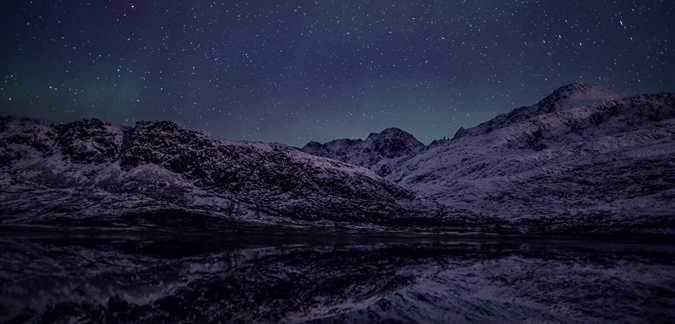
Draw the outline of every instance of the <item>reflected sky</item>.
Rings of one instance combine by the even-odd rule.
[[[258,238],[200,236],[191,238],[160,235],[137,237],[127,234],[93,238],[82,235],[68,238],[30,235],[6,236],[0,239],[0,320],[40,322],[133,322],[137,321],[158,322],[219,322],[354,323],[387,321],[400,323],[435,322],[549,322],[583,323],[624,321],[629,322],[673,322],[675,301],[675,249],[670,245],[658,245],[563,241],[456,240],[446,241],[435,239],[417,240],[371,239],[350,237],[314,238],[286,236],[270,241]]]

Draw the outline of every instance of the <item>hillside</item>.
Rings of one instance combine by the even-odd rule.
[[[519,108],[472,128],[459,130],[453,140],[431,147],[409,160],[386,177],[450,208],[449,214],[465,219],[490,219],[497,224],[507,224],[525,232],[559,231],[574,232],[639,231],[673,233],[675,220],[675,96],[671,93],[645,94],[623,99],[607,89],[587,84],[572,84],[559,89],[535,105]]]
[[[0,119],[0,209],[3,225],[26,224],[69,226],[128,226],[208,229],[237,227],[240,223],[348,226],[365,223],[371,226],[395,224],[397,218],[415,215],[422,217],[435,216],[438,212],[436,205],[422,198],[414,192],[394,184],[361,167],[309,155],[281,144],[227,141],[165,121],[138,122],[134,128],[124,127],[96,119],[85,119],[62,125],[46,121],[9,117]]]

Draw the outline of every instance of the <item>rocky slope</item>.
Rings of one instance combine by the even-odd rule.
[[[560,88],[535,105],[520,108],[470,129],[460,129],[453,140],[434,145],[406,162],[386,178],[447,206],[458,221],[489,223],[520,232],[611,232],[618,231],[675,233],[675,95],[671,93],[644,94],[626,99],[602,87],[577,83]]]
[[[439,213],[436,205],[420,197],[416,193],[385,180],[366,169],[337,161],[312,156],[281,144],[227,141],[166,121],[138,122],[134,128],[120,126],[96,119],[85,119],[63,125],[32,119],[5,117],[0,120],[0,223],[4,225],[27,224],[85,226],[133,226],[207,229],[228,228],[243,223],[345,225],[368,224],[393,225],[399,217],[408,220],[411,214],[425,218]]]
[[[380,176],[386,176],[396,169],[403,163],[418,153],[425,146],[410,134],[397,128],[389,128],[379,133],[371,133],[365,140],[341,139],[322,144],[317,142],[311,142],[305,145],[300,151],[317,156],[325,157],[352,164],[368,168]]]

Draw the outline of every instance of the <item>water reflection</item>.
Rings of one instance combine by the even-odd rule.
[[[675,252],[671,245],[621,244],[603,244],[596,242],[557,242],[498,240],[465,240],[461,241],[368,239],[351,237],[322,239],[315,237],[275,237],[230,235],[226,237],[200,236],[192,237],[119,235],[104,237],[72,236],[68,237],[13,235],[0,238],[0,322],[100,322],[115,323],[232,322],[236,323],[275,322],[347,323],[384,322],[392,323],[533,322],[589,323],[596,322],[675,322]]]

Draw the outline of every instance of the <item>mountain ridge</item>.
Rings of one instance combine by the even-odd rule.
[[[364,140],[341,139],[322,144],[311,142],[299,149],[276,143],[229,141],[167,121],[141,121],[132,128],[92,118],[65,124],[15,117],[0,117],[0,226],[29,225],[122,227],[221,230],[250,226],[338,229],[362,229],[371,231],[450,232],[521,234],[548,234],[675,233],[675,93],[653,93],[624,98],[606,88],[577,82],[560,88],[535,104],[518,108],[471,128],[459,130],[454,138],[425,146],[408,133],[395,127],[371,134]]]
[[[338,139],[323,144],[316,142],[310,142],[300,149],[303,152],[314,155],[328,158],[368,168],[380,176],[386,176],[408,159],[418,153],[425,146],[410,134],[400,129],[391,127],[386,129],[379,133],[370,133],[368,137],[364,140],[358,139]]]
[[[655,93],[621,99],[599,100],[591,105],[539,114],[488,130],[488,122],[467,130],[465,135],[435,146],[410,159],[386,178],[412,189],[460,213],[478,218],[487,216],[519,226],[538,223],[535,227],[576,229],[580,231],[622,229],[673,233],[675,205],[675,95],[671,93]]]
[[[129,214],[154,213],[167,209],[211,215],[214,222],[244,221],[306,223],[326,221],[341,223],[387,223],[398,215],[425,214],[436,209],[435,205],[413,192],[380,178],[369,170],[341,162],[310,156],[286,145],[255,142],[236,142],[215,138],[202,131],[190,130],[169,121],[138,122],[134,129],[95,119],[84,119],[63,125],[42,121],[4,116],[0,121],[0,166],[4,169],[0,178],[3,185],[0,207],[5,225],[24,222],[51,223],[54,218],[74,218],[74,224],[87,224],[82,219],[92,218],[109,225],[115,222],[98,215],[108,215],[112,220]],[[40,210],[44,222],[31,215]],[[138,226],[153,220],[135,222]]]
[[[461,127],[456,133],[454,138],[458,138],[467,135],[478,135],[491,132],[492,131],[533,117],[537,115],[562,111],[578,107],[588,106],[604,100],[616,100],[624,98],[620,95],[604,87],[586,83],[575,82],[561,87],[555,90],[546,97],[533,105],[520,107],[513,110],[507,113],[499,115],[492,119],[480,124],[469,131]]]

